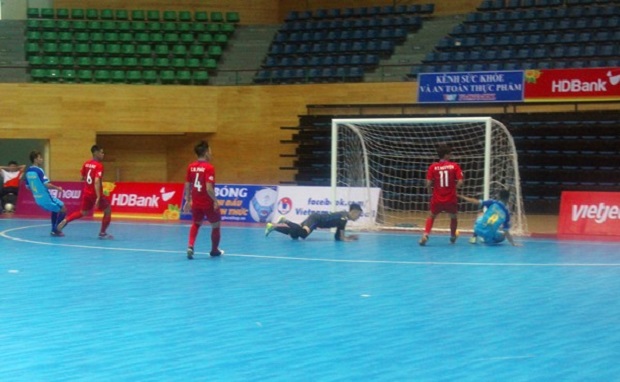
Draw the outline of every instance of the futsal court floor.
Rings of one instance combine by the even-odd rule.
[[[194,261],[185,259],[188,224],[113,222],[110,231],[116,239],[105,241],[97,240],[99,221],[76,221],[65,228],[65,238],[50,238],[48,220],[0,219],[0,380],[5,381],[578,381],[617,381],[620,377],[620,252],[618,243],[587,242],[524,238],[524,247],[471,245],[464,236],[451,246],[447,236],[433,235],[425,248],[418,245],[419,234],[399,233],[362,233],[358,242],[335,242],[331,233],[317,231],[304,241],[295,241],[274,231],[267,239],[262,228],[223,226],[221,246],[227,253],[220,258],[208,258],[210,230],[206,225],[199,234]]]

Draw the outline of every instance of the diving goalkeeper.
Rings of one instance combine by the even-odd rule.
[[[506,240],[514,246],[521,246],[515,242],[510,232],[510,212],[506,206],[511,193],[507,190],[501,190],[499,193],[499,200],[491,199],[485,200],[481,200],[461,195],[458,197],[466,201],[477,204],[482,208],[486,208],[486,210],[482,215],[478,217],[474,225],[474,233],[469,242],[475,245],[478,240],[486,244],[498,244]]]

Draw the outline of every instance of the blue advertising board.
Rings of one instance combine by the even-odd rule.
[[[418,75],[418,103],[461,103],[484,102],[514,102],[523,101],[524,78],[523,71],[492,71],[490,72],[460,72],[438,73],[422,73]]]
[[[215,190],[217,199],[220,205],[222,221],[247,222],[251,223],[256,222],[266,223],[272,220],[278,198],[277,186],[263,185],[236,185],[224,184],[222,185],[216,185]],[[191,213],[181,213],[181,220],[191,220]]]

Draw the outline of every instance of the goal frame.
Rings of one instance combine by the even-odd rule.
[[[332,205],[335,210],[337,196],[338,168],[338,132],[339,126],[348,124],[345,128],[349,128],[361,139],[364,165],[364,180],[367,191],[367,200],[371,201],[370,192],[371,187],[367,148],[359,129],[349,124],[395,123],[426,123],[430,124],[439,123],[484,123],[485,129],[484,159],[483,172],[483,197],[486,201],[490,197],[492,130],[494,120],[506,136],[509,144],[515,154],[512,158],[512,164],[515,171],[514,177],[517,202],[514,207],[519,226],[527,230],[525,221],[520,221],[524,215],[521,190],[521,183],[514,139],[504,124],[490,117],[485,117],[423,117],[401,118],[333,118],[331,125],[331,183]]]

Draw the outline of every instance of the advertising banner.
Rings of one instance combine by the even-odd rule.
[[[50,190],[51,195],[63,201],[68,211],[71,212],[79,210],[81,205],[82,190],[83,186],[82,182],[58,182],[52,181],[52,184],[63,188],[62,192],[55,190]],[[18,194],[18,198],[15,213],[17,215],[22,215],[42,217],[50,217],[50,212],[42,209],[36,204],[30,190],[25,187],[25,182],[21,182]]]
[[[183,189],[184,185],[180,183],[146,183],[124,182],[103,182],[104,195],[107,195],[111,203],[113,214],[117,216],[127,217],[148,218],[160,218],[172,220],[179,220],[180,216],[180,208],[183,198]]]
[[[614,192],[582,192],[567,191],[562,192],[559,218],[558,223],[558,235],[608,236],[616,236],[620,238],[620,193]]]
[[[525,70],[525,82],[524,89],[525,101],[587,101],[620,100],[620,67],[613,68],[560,69],[536,70]]]
[[[515,102],[523,101],[523,71],[497,71],[495,72],[461,72],[439,73],[422,73],[418,75],[418,103],[448,103]]]
[[[216,196],[219,202],[223,221],[254,223],[258,222],[265,223],[273,219],[278,195],[277,186],[267,185],[240,185],[224,184],[215,186]],[[187,220],[191,219],[191,213],[183,213],[180,219]]]
[[[274,216],[274,220],[281,215],[294,222],[300,223],[313,213],[330,213],[334,211],[331,200],[332,198],[332,187],[278,186],[278,201],[277,208],[278,216]],[[348,210],[349,203],[356,203],[360,204],[363,210],[363,214],[358,221],[348,223],[347,227],[365,227],[372,226],[376,220],[378,203],[380,192],[380,188],[371,188],[370,193],[371,200],[367,202],[368,196],[368,190],[365,188],[343,188],[337,188],[336,206],[335,211]]]

